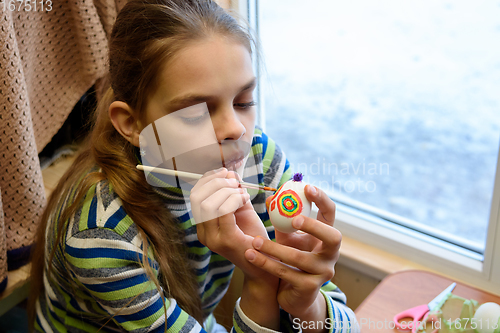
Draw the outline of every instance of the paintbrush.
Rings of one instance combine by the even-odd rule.
[[[136,165],[137,169],[149,172],[157,173],[167,175],[173,176],[177,176],[191,179],[196,180],[200,179],[203,175],[195,173],[188,172],[169,169],[154,167],[140,165]],[[277,189],[265,186],[261,186],[257,184],[249,183],[240,181],[240,186],[242,187],[255,189],[259,189],[267,191],[276,191]]]

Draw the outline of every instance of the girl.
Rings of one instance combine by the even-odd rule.
[[[31,323],[36,331],[74,332],[153,331],[216,331],[224,329],[215,323],[212,313],[227,289],[235,264],[244,272],[243,292],[234,309],[234,330],[246,332],[279,331],[345,331],[357,328],[353,312],[345,306],[345,297],[330,281],[339,252],[341,234],[333,228],[336,205],[320,190],[309,185],[305,195],[319,207],[318,220],[307,217],[296,217],[293,223],[301,232],[285,235],[274,231],[265,208],[266,193],[261,191],[251,200],[247,191],[240,188],[238,181],[252,166],[261,185],[277,187],[292,177],[288,163],[277,145],[256,127],[253,94],[255,82],[251,59],[251,37],[236,21],[213,2],[206,0],[131,0],[119,13],[109,41],[109,72],[111,85],[96,110],[95,123],[87,143],[53,193],[42,219],[33,259],[33,291],[30,298]],[[141,160],[141,132],[157,120],[178,110],[200,104],[205,105],[208,112],[189,117],[184,115],[176,129],[180,134],[190,130],[198,123],[210,118],[220,151],[245,142],[252,146],[247,156],[235,155],[225,168],[206,172],[190,191],[189,206],[183,199],[183,190],[174,185],[155,186],[155,180],[135,168]]]

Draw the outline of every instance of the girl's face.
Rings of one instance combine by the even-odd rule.
[[[242,169],[250,148],[255,124],[255,111],[253,93],[257,81],[253,72],[251,56],[245,46],[222,36],[214,36],[200,42],[189,44],[172,57],[159,75],[159,84],[157,89],[149,98],[146,109],[145,124],[155,123],[156,130],[162,147],[164,160],[175,156],[176,169],[180,170],[201,173],[224,166],[241,174]]]

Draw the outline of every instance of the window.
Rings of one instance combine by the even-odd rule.
[[[439,263],[455,258],[457,269],[490,284],[486,288],[499,291],[500,287],[492,277],[500,271],[493,263],[493,257],[500,252],[494,241],[498,228],[499,183],[495,188],[500,137],[500,4],[496,2],[471,3],[467,1],[405,1],[389,0],[373,2],[368,0],[346,1],[319,0],[312,2],[284,0],[249,0],[249,10],[258,9],[258,32],[262,45],[264,70],[260,83],[262,120],[268,134],[276,140],[285,151],[295,171],[304,173],[306,181],[327,191],[339,205],[340,224],[357,235],[360,227],[365,238],[381,244],[383,239],[391,238],[398,247],[417,257],[420,250],[410,251],[408,243],[425,244],[428,248],[441,253]]]

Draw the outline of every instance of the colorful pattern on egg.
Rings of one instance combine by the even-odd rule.
[[[282,192],[279,196],[277,200],[277,204],[280,215],[290,218],[294,217],[298,215],[302,212],[303,208],[303,204],[298,194],[294,190],[289,189]]]

